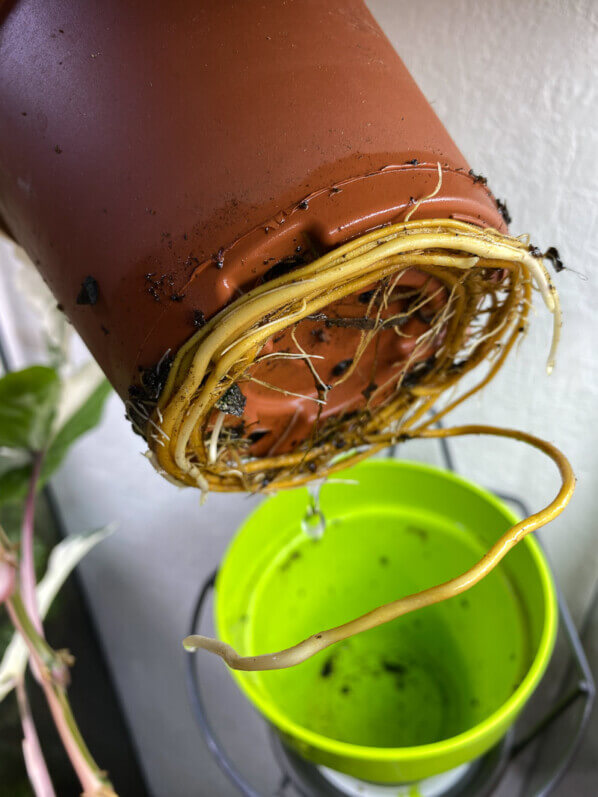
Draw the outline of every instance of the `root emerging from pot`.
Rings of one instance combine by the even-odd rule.
[[[532,531],[540,528],[560,514],[569,502],[575,488],[575,477],[568,461],[555,446],[529,434],[512,429],[498,429],[491,426],[456,426],[452,429],[418,429],[409,434],[410,438],[456,437],[464,435],[490,435],[494,437],[508,437],[534,447],[548,456],[558,467],[561,478],[561,486],[557,495],[545,508],[516,524],[506,532],[475,565],[464,573],[443,583],[384,605],[346,623],[311,636],[291,648],[258,656],[240,656],[232,647],[217,639],[196,635],[187,637],[182,643],[187,651],[203,649],[218,654],[234,670],[280,670],[300,664],[331,645],[414,611],[448,599],[465,592],[487,576],[517,543]]]
[[[275,653],[252,656],[241,656],[230,646],[216,639],[195,635],[186,638],[183,643],[187,651],[205,649],[220,656],[231,668],[248,671],[259,671],[288,668],[303,662],[333,644],[361,632],[366,631],[416,610],[456,596],[468,590],[486,576],[523,537],[547,523],[559,514],[569,502],[575,486],[575,478],[568,460],[551,444],[520,431],[473,425],[446,429],[418,429],[408,437],[432,438],[484,434],[515,439],[537,448],[551,458],[558,467],[562,481],[558,494],[548,506],[518,523],[506,532],[474,566],[464,573],[444,583],[386,604],[340,626],[317,633],[293,647]]]
[[[448,389],[479,364],[488,363],[488,371],[477,385],[439,410],[419,428],[426,428],[483,386],[496,374],[520,334],[525,331],[533,287],[537,288],[555,321],[547,370],[552,371],[561,322],[558,297],[541,258],[522,240],[451,219],[403,222],[364,235],[305,265],[248,291],[207,322],[177,353],[156,406],[135,405],[133,410],[149,442],[155,467],[179,484],[197,486],[202,490],[267,492],[297,486],[328,475],[404,438]],[[406,362],[401,361],[385,384],[370,386],[363,409],[320,419],[329,388],[318,369],[318,358],[308,354],[294,335],[296,325],[304,319],[324,319],[332,326],[352,326],[360,330],[360,341],[352,359],[340,364],[335,386],[352,376],[364,352],[382,331],[392,329],[400,338],[404,322],[430,303],[430,296],[416,291],[406,311],[388,317],[387,310],[405,272],[415,268],[441,287],[447,298],[433,314]],[[243,386],[252,382],[272,390],[314,402],[319,407],[312,435],[289,452],[258,457],[251,456],[249,441],[226,426],[223,414],[242,415],[244,403]],[[263,381],[254,372],[267,357],[302,359],[312,372],[318,397],[300,395]],[[362,319],[327,318],[325,309],[334,302],[372,287],[376,285]],[[297,351],[263,354],[263,349],[273,337],[289,328]],[[422,352],[434,351],[422,362]]]
[[[401,223],[362,236],[304,266],[252,289],[215,316],[178,351],[157,406],[139,408],[152,449],[152,461],[164,474],[182,484],[199,486],[202,491],[269,491],[296,486],[326,476],[405,438],[484,434],[516,439],[542,451],[558,465],[563,485],[549,506],[512,527],[471,570],[444,583],[385,605],[336,628],[320,632],[287,650],[244,658],[223,642],[198,635],[184,641],[187,650],[206,649],[221,656],[231,668],[246,670],[268,670],[294,666],[336,642],[465,591],[489,573],[521,538],[557,516],[569,501],[576,482],[569,462],[554,446],[523,432],[479,426],[438,429],[429,428],[440,418],[490,381],[500,368],[526,324],[534,286],[555,319],[547,369],[552,371],[561,323],[558,296],[540,256],[525,241],[450,219]],[[305,350],[295,334],[295,326],[305,318],[327,319],[331,326],[352,326],[361,332],[355,355],[332,370],[337,385],[350,378],[366,350],[385,329],[402,336],[403,322],[422,310],[428,313],[426,330],[414,342],[407,360],[402,360],[384,385],[371,385],[363,410],[320,418],[331,388],[318,370],[318,358]],[[254,371],[264,359],[277,357],[304,360],[314,379],[318,396],[298,396],[318,405],[312,436],[287,453],[251,456],[245,441],[225,427],[226,414],[242,415],[245,405],[242,384],[252,382],[287,395],[299,395],[258,378]],[[324,310],[335,301],[362,291],[368,307],[364,318],[329,317]],[[388,312],[402,276],[414,267],[428,283],[416,289],[402,312]],[[438,408],[439,397],[482,362],[488,365],[487,373],[471,388]],[[271,338],[289,328],[296,351],[263,352]],[[431,301],[429,287],[439,285],[444,299],[435,306]]]

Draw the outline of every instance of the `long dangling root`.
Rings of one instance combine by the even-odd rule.
[[[253,656],[241,656],[230,646],[218,640],[197,635],[187,637],[182,644],[188,651],[204,649],[221,656],[230,668],[239,670],[256,671],[288,668],[300,663],[333,644],[354,635],[391,621],[410,612],[445,600],[465,592],[485,577],[524,536],[546,524],[560,514],[571,498],[575,485],[575,478],[570,464],[563,454],[551,444],[521,431],[476,425],[444,429],[428,429],[421,427],[409,434],[408,438],[434,438],[482,434],[515,439],[532,446],[546,454],[558,467],[562,482],[557,496],[542,510],[519,522],[506,532],[474,566],[461,575],[441,584],[381,606],[345,624],[316,634],[290,648],[275,653]]]
[[[496,374],[525,325],[534,285],[555,319],[547,370],[552,370],[561,321],[558,297],[541,258],[522,240],[450,219],[402,222],[361,236],[310,263],[248,291],[211,319],[177,353],[157,405],[140,407],[134,419],[138,426],[144,428],[158,468],[183,485],[199,486],[204,491],[271,491],[296,486],[332,473],[397,440],[418,422],[446,390],[483,361],[489,363],[489,371],[480,383],[436,413],[438,418],[484,385]],[[391,379],[376,388],[361,412],[329,418],[316,428],[317,432],[290,452],[257,458],[249,456],[247,440],[233,438],[219,417],[216,430],[213,423],[224,395],[234,385],[256,379],[251,370],[262,357],[262,349],[273,336],[307,318],[320,317],[327,305],[376,285],[378,311],[371,316],[375,298],[371,299],[366,319],[336,319],[336,325],[361,326],[361,341],[345,380],[356,367],[363,352],[381,330],[392,328],[400,338],[402,325],[413,311],[382,319],[380,307],[386,308],[403,273],[413,267],[441,284],[449,299],[434,317],[428,330],[420,336],[407,363],[400,363]],[[321,408],[328,393],[321,385],[316,366],[299,346],[298,357],[304,356],[317,382],[318,398],[312,398]],[[431,363],[417,362],[430,347],[437,349]],[[340,465],[338,460],[341,453],[349,453]],[[279,389],[262,381],[262,386]]]

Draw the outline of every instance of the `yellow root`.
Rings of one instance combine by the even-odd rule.
[[[561,322],[559,299],[541,258],[534,256],[522,240],[449,219],[399,223],[364,235],[302,267],[247,292],[215,316],[178,351],[158,403],[147,421],[144,415],[152,410],[143,406],[136,417],[139,427],[145,422],[147,437],[159,468],[178,483],[215,491],[271,491],[300,485],[338,469],[333,463],[341,452],[352,452],[343,465],[362,459],[365,445],[371,452],[383,446],[390,428],[399,437],[466,373],[485,360],[491,365],[488,374],[477,387],[451,403],[451,408],[489,381],[499,368],[524,326],[534,284],[555,320],[547,368],[552,371]],[[451,298],[431,328],[417,342],[418,353],[440,333],[444,339],[431,370],[411,385],[405,379],[408,368],[404,365],[386,387],[392,392],[378,407],[367,405],[360,420],[334,419],[318,430],[317,443],[307,441],[292,452],[253,459],[226,437],[217,450],[218,439],[209,427],[216,403],[233,384],[254,378],[251,371],[270,337],[323,310],[327,305],[375,284],[396,284],[404,270],[414,267],[441,282]],[[381,320],[379,312],[371,330],[362,334],[359,355],[388,320]],[[315,402],[327,401],[325,390]],[[311,371],[318,371],[307,357]],[[491,274],[507,275],[493,280]]]
[[[478,425],[472,425],[445,429],[431,429],[421,428],[409,434],[409,438],[440,438],[456,436],[483,434],[519,440],[545,453],[558,466],[562,483],[557,495],[550,504],[540,511],[519,522],[506,532],[474,566],[464,573],[444,583],[386,604],[340,626],[320,632],[290,648],[274,653],[251,656],[241,656],[230,646],[216,639],[195,635],[186,638],[182,644],[188,652],[202,648],[218,655],[233,669],[250,671],[282,669],[295,666],[335,643],[388,622],[416,610],[445,600],[465,592],[485,577],[524,536],[546,524],[560,514],[571,498],[575,485],[575,478],[570,464],[561,452],[551,444],[524,432]]]

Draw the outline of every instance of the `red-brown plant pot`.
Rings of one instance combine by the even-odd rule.
[[[155,366],[168,361],[199,326],[246,290],[372,229],[403,219],[415,202],[433,192],[442,168],[442,190],[417,208],[417,218],[452,218],[504,230],[506,226],[484,180],[474,174],[361,0],[323,0],[198,3],[192,0],[164,3],[106,1],[94,4],[60,0],[16,0],[0,10],[0,213],[8,230],[31,256],[78,332],[124,400],[145,372],[158,394],[166,371]],[[252,384],[246,390],[245,423],[255,438],[253,454],[270,454],[293,448],[311,432],[315,404]],[[296,330],[300,345],[319,357],[318,368],[325,380],[342,371],[359,341],[359,331],[305,319]],[[324,417],[360,406],[368,387],[374,354],[369,352],[360,371],[330,392]],[[316,395],[313,378],[305,364],[276,360],[263,369],[267,381],[294,393]],[[422,316],[411,319],[402,339],[388,333],[375,356],[379,375],[399,357],[406,358],[428,321]],[[330,314],[349,318],[362,315],[365,298],[359,294],[330,309]],[[423,286],[423,276],[412,269],[402,287]],[[269,342],[270,350],[289,348],[289,333]]]

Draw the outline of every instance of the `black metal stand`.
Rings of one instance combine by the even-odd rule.
[[[582,709],[573,733],[569,732],[563,740],[563,749],[544,781],[529,797],[546,797],[555,787],[566,771],[579,746],[591,713],[595,697],[595,683],[581,642],[563,594],[557,584],[557,595],[560,621],[570,650],[570,660],[574,673],[573,684],[569,686],[570,676],[561,688],[559,696],[532,729],[520,738],[514,738],[509,746],[499,745],[494,751],[502,756],[496,768],[496,776],[504,774],[506,767],[532,743],[537,740],[575,704],[582,702]],[[186,654],[186,680],[194,716],[204,739],[214,759],[222,771],[245,797],[265,797],[251,786],[229,757],[225,747],[218,738],[211,724],[202,694],[200,678],[194,656]],[[215,584],[217,570],[204,582],[195,605],[187,634],[198,633],[206,601]],[[457,471],[448,440],[440,439],[440,446],[446,470]],[[524,502],[516,496],[494,492],[499,498],[517,507],[524,517],[530,514]],[[479,796],[491,793],[498,784],[497,776],[492,782],[490,793],[487,782],[482,791],[476,789],[475,783],[469,783],[466,794]],[[290,780],[282,766],[281,750],[276,757],[283,770],[281,784],[277,795],[283,795]]]

